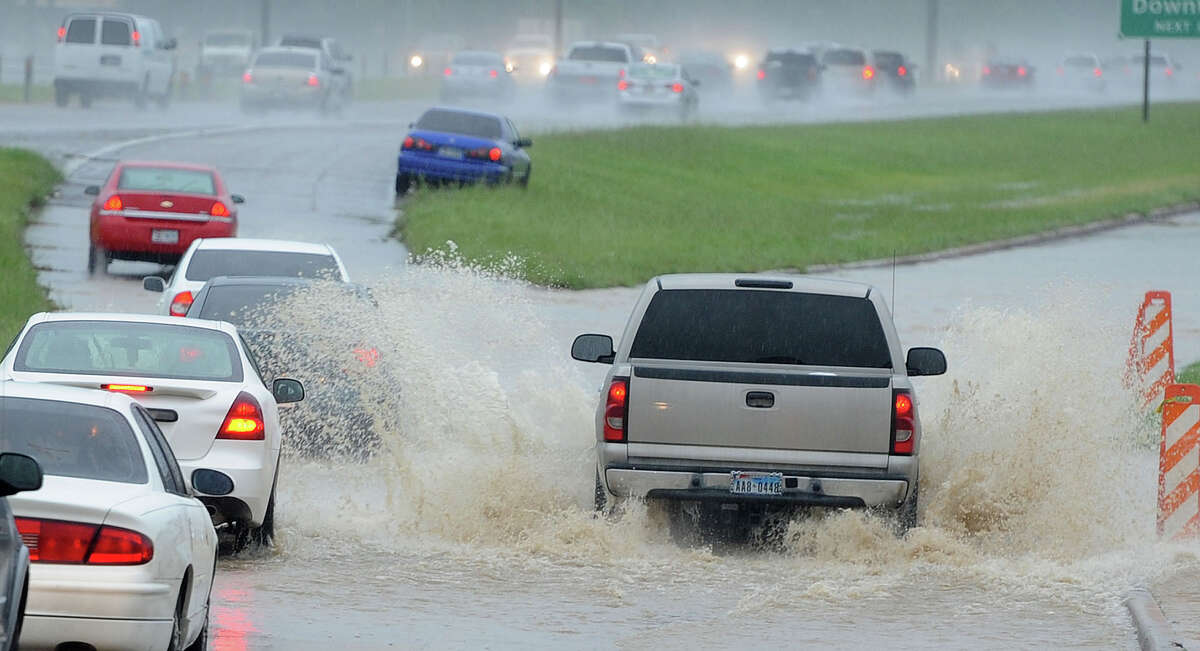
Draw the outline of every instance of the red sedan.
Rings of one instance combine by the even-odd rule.
[[[169,264],[175,264],[196,238],[236,237],[237,219],[235,205],[244,202],[242,196],[230,194],[216,169],[210,166],[169,162],[140,162],[122,161],[117,163],[103,186],[89,186],[85,192],[96,196],[90,212],[90,241],[88,270],[91,275],[98,269],[106,271],[109,262],[115,259],[147,261]]]

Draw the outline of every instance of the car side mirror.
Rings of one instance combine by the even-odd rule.
[[[20,492],[37,490],[42,487],[43,477],[42,471],[38,463],[33,458],[23,454],[13,453],[2,453],[0,457],[0,496],[6,497]]]
[[[245,198],[241,195],[236,194],[232,194],[231,199],[234,204],[241,204],[245,203]]]
[[[161,43],[161,48],[165,50],[172,50],[176,49],[177,45],[177,39],[173,37],[167,39]]]
[[[272,387],[272,392],[278,405],[298,402],[303,400],[305,396],[305,392],[303,386],[299,381],[288,378],[279,378],[274,380]]]
[[[940,349],[924,347],[913,347],[908,352],[906,363],[906,368],[908,376],[934,376],[946,373],[947,365],[944,353]]]
[[[204,468],[198,468],[192,472],[192,486],[197,493],[215,496],[223,496],[232,493],[234,489],[234,480],[223,472]]]
[[[85,195],[90,195],[95,196],[99,195],[100,191],[100,186],[96,185],[90,185],[85,187],[84,192]]]
[[[528,138],[521,138],[514,141],[514,145],[519,148],[527,148],[532,147],[533,143],[532,139]]]
[[[143,290],[160,293],[165,291],[165,281],[163,278],[156,276],[148,276],[143,278]]]
[[[693,86],[698,88],[702,85],[700,81],[699,80],[691,79],[693,80],[689,80],[689,81]]]
[[[585,334],[577,336],[573,343],[571,353],[573,359],[586,362],[612,364],[615,358],[615,352],[613,348],[613,341],[610,336],[597,334]]]

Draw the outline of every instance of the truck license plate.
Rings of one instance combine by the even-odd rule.
[[[734,494],[751,495],[781,495],[783,491],[783,479],[781,473],[772,473],[732,471],[731,476],[730,492]]]
[[[152,229],[151,240],[153,243],[166,244],[177,244],[179,240],[179,230],[156,229]]]

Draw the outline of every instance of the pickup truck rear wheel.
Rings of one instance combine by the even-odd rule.
[[[607,492],[600,480],[599,475],[597,470],[595,478],[595,491],[594,495],[595,503],[595,510],[598,512],[603,511],[607,503]]]
[[[914,485],[908,496],[898,511],[898,529],[900,534],[903,535],[909,530],[917,526],[917,519],[919,496],[919,487]]]

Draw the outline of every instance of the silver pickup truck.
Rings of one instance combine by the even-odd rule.
[[[609,335],[588,334],[577,337],[571,351],[575,360],[611,364],[596,416],[596,507],[602,509],[611,496],[715,504],[726,510],[799,506],[879,508],[897,511],[901,528],[915,525],[921,429],[911,377],[945,373],[945,356],[935,348],[911,348],[905,358],[890,313],[879,291],[866,284],[779,275],[684,274],[656,277],[646,285],[616,350]]]
[[[569,102],[580,100],[616,100],[619,82],[633,62],[642,61],[642,52],[625,43],[585,41],[572,44],[565,58],[558,61],[547,78],[547,89],[554,101]]]

